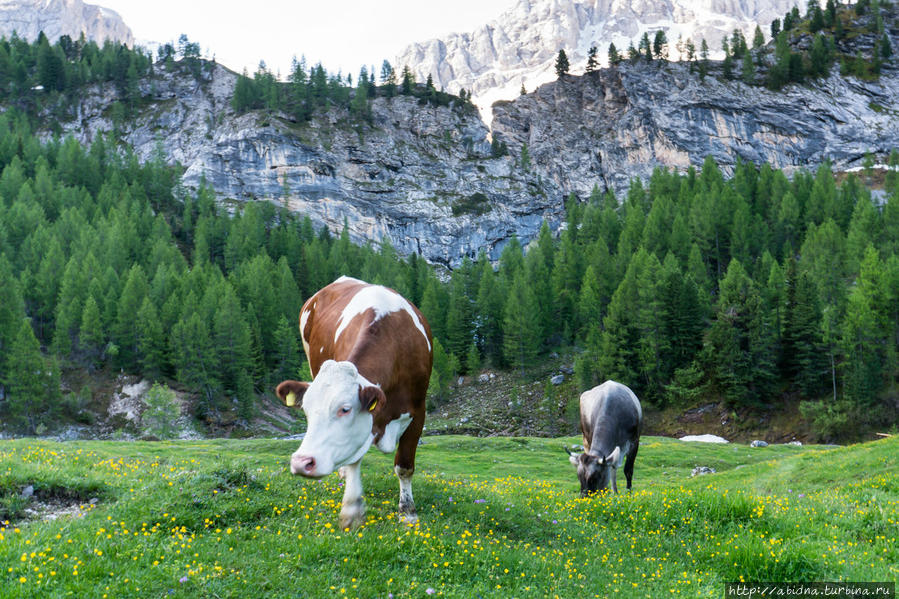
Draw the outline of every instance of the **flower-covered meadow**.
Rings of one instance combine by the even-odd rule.
[[[336,528],[343,488],[336,475],[317,482],[292,477],[285,466],[294,441],[215,441],[156,443],[0,441],[0,585],[4,597],[410,597],[603,597],[615,593],[634,597],[721,596],[725,581],[892,580],[899,578],[899,438],[843,448],[711,446],[650,437],[643,439],[636,465],[633,492],[579,499],[576,477],[562,450],[564,440],[428,437],[419,452],[413,487],[421,521],[412,528],[396,522],[397,485],[390,457],[372,451],[362,464],[368,511],[366,525],[352,531]],[[690,470],[699,464],[714,467],[719,473],[691,478]]]

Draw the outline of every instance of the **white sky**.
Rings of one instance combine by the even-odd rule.
[[[329,72],[352,73],[355,79],[361,65],[374,66],[378,75],[383,59],[391,60],[409,43],[438,37],[448,33],[469,31],[499,16],[515,0],[339,0],[335,1],[289,0],[256,0],[252,2],[231,0],[89,0],[89,2],[113,9],[120,14],[138,41],[166,42],[175,41],[182,32],[201,45],[204,54],[215,55],[217,61],[237,71],[245,67],[252,73],[261,59],[273,70],[286,78],[293,56],[305,56],[309,65],[320,61]]]

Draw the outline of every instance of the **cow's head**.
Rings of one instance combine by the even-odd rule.
[[[592,493],[601,491],[615,486],[615,480],[620,458],[620,448],[616,446],[610,455],[604,457],[586,452],[578,454],[569,452],[569,460],[576,468],[581,487],[581,496],[585,497]]]
[[[313,478],[320,478],[345,465],[355,463],[365,454],[373,440],[372,427],[374,413],[383,408],[386,398],[382,390],[361,376],[352,362],[336,362],[328,359],[321,367],[312,383],[293,381],[285,381],[278,385],[276,393],[288,406],[301,405],[307,419],[307,431],[299,448],[291,457],[291,473]]]

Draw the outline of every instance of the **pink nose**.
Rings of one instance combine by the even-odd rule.
[[[291,458],[291,474],[310,475],[314,473],[316,466],[315,458],[311,456],[297,455],[293,455]]]

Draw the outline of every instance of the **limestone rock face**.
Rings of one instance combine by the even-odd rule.
[[[350,118],[345,109],[332,108],[304,124],[295,123],[286,114],[234,113],[229,102],[237,75],[219,65],[205,62],[200,82],[178,65],[169,73],[160,62],[151,81],[141,81],[141,92],[147,102],[141,112],[117,128],[141,159],[149,159],[160,150],[169,162],[178,161],[186,168],[181,181],[187,189],[198,187],[204,179],[221,201],[270,201],[310,217],[316,228],[325,225],[338,234],[346,222],[351,238],[357,242],[389,240],[401,256],[415,252],[432,262],[453,266],[483,250],[494,260],[513,233],[526,240],[535,237],[544,220],[557,226],[563,213],[562,191],[521,167],[512,156],[492,157],[487,128],[472,108],[431,107],[411,97],[377,98],[373,101],[371,125]],[[84,143],[113,128],[107,107],[116,100],[115,87],[111,85],[95,87],[82,97],[75,119],[61,126]]]
[[[556,78],[554,67],[558,51],[564,49],[569,58],[572,73],[582,73],[586,64],[588,48],[596,46],[601,64],[606,64],[608,45],[614,41],[619,53],[625,53],[630,43],[637,47],[644,32],[648,32],[651,40],[659,29],[666,31],[671,59],[677,58],[676,42],[679,36],[693,39],[698,52],[701,39],[706,39],[712,59],[721,55],[721,39],[738,28],[750,39],[757,23],[768,37],[771,20],[782,16],[796,4],[796,0],[519,0],[516,4],[496,19],[472,32],[455,34],[410,45],[397,56],[394,63],[400,71],[407,64],[421,82],[431,75],[436,86],[456,94],[463,87],[471,93],[489,121],[489,107],[495,100],[515,98],[523,84],[528,92]]]
[[[14,30],[20,37],[31,41],[36,39],[42,30],[52,43],[64,34],[76,41],[83,33],[88,40],[93,40],[100,44],[107,40],[121,42],[131,46],[134,41],[131,30],[115,11],[99,6],[85,3],[81,0],[0,0],[0,35],[10,36]]]
[[[876,82],[833,76],[776,91],[708,76],[702,81],[683,64],[637,63],[549,83],[526,95],[494,105],[493,138],[509,147],[509,155],[493,157],[485,124],[471,108],[433,107],[407,96],[374,99],[370,124],[351,118],[345,109],[320,110],[309,123],[295,123],[287,114],[234,113],[229,103],[237,75],[217,64],[204,62],[198,79],[179,62],[170,71],[159,62],[152,77],[140,82],[141,111],[116,127],[142,160],[161,155],[184,166],[182,182],[188,191],[206,181],[221,202],[270,201],[309,216],[316,228],[325,225],[338,234],[345,224],[355,242],[388,240],[402,256],[415,251],[431,262],[453,266],[482,249],[494,260],[513,234],[525,244],[535,238],[544,219],[555,230],[562,220],[564,200],[571,191],[584,200],[595,186],[612,190],[622,199],[633,177],[647,180],[656,166],[683,170],[711,156],[728,174],[738,159],[758,164],[767,162],[788,172],[830,161],[837,170],[859,167],[868,152],[886,156],[899,140],[899,72],[890,66]],[[118,98],[114,84],[88,88],[73,107],[74,117],[60,126],[85,144],[113,127],[110,107]],[[522,166],[521,154],[527,143],[530,166]]]
[[[836,67],[829,78],[786,87],[779,91],[708,77],[702,80],[682,64],[637,63],[546,84],[533,93],[494,105],[493,136],[506,143],[514,156],[526,142],[536,173],[566,192],[573,191],[584,199],[596,184],[601,189],[612,189],[621,199],[633,177],[647,180],[656,166],[680,169],[700,165],[708,155],[728,174],[739,159],[757,164],[766,163],[790,173],[800,168],[811,169],[828,159],[837,171],[860,166],[867,152],[887,156],[899,138],[899,116],[895,98],[899,97],[899,73],[891,68],[876,82],[838,76]]]

